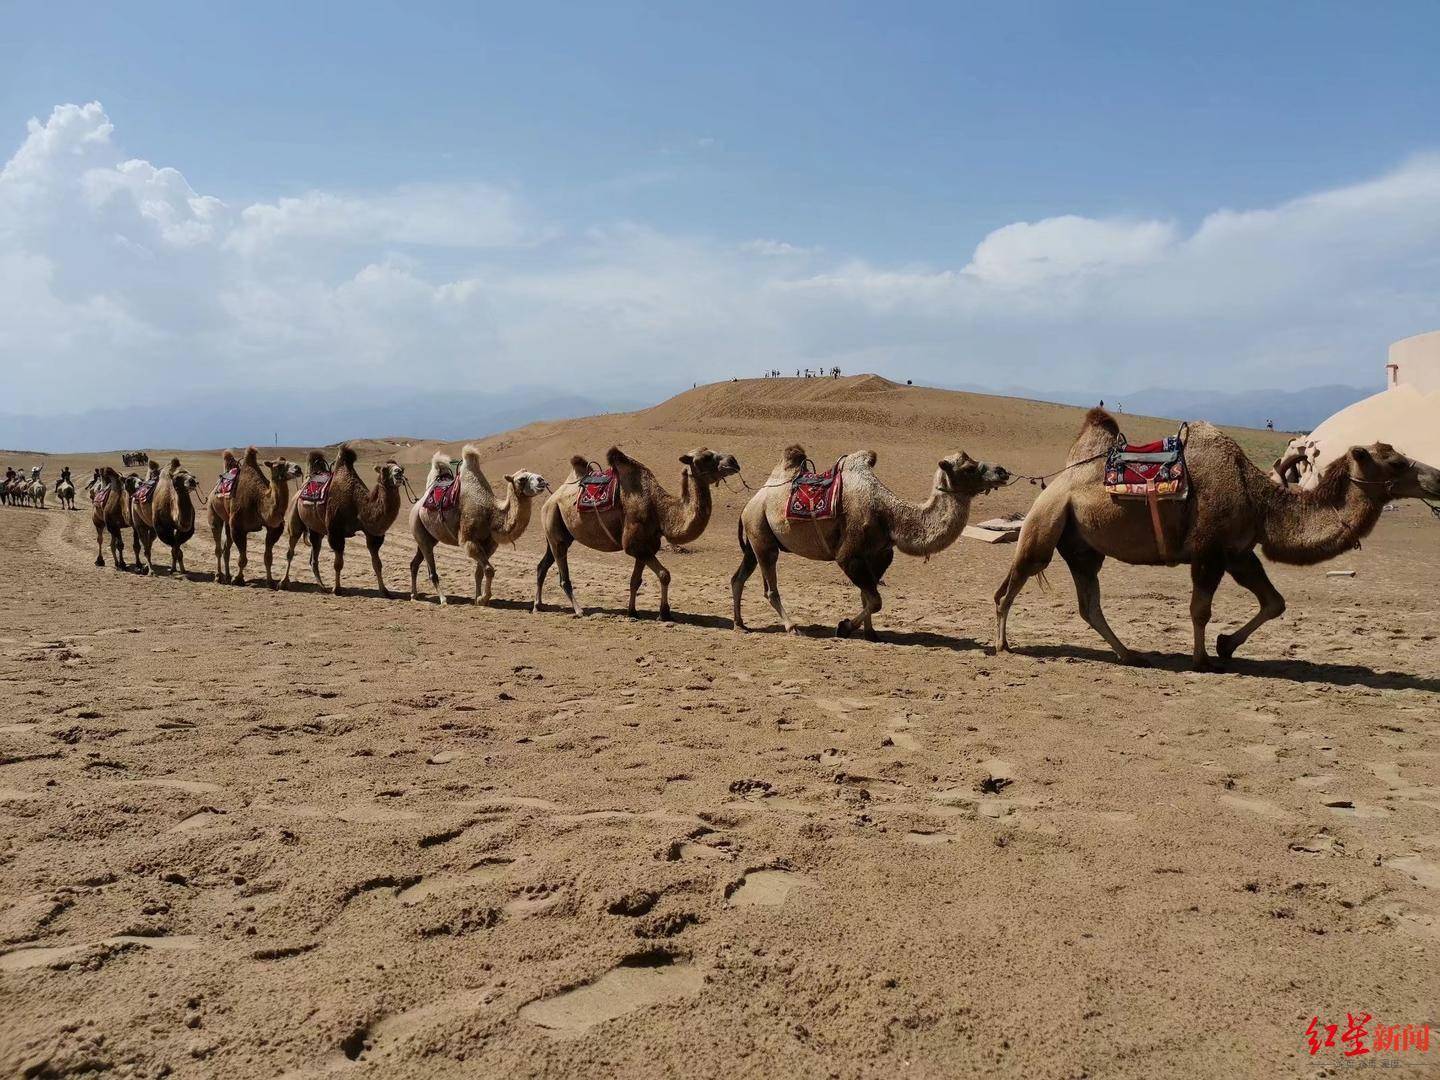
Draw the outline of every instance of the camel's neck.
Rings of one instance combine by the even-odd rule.
[[[935,490],[924,504],[909,503],[890,494],[885,503],[888,513],[890,534],[896,547],[904,554],[923,556],[933,554],[953,544],[967,524],[972,495]]]
[[[373,536],[383,535],[390,527],[398,515],[400,507],[400,494],[398,488],[388,483],[383,479],[360,500],[358,514],[361,527],[364,532]],[[361,483],[362,491],[364,486],[357,476],[357,483]]]
[[[185,484],[173,485],[175,505],[175,525],[183,531],[192,529],[194,524],[194,506],[191,500],[191,492]]]
[[[266,495],[262,497],[260,510],[264,519],[271,527],[282,523],[289,501],[289,485],[288,478],[282,476],[279,480],[272,477],[268,482]]]
[[[533,499],[519,495],[512,483],[508,486],[504,500],[497,502],[492,514],[491,535],[498,541],[504,543],[514,542],[523,534],[530,520]]]
[[[1249,485],[1260,497],[1260,537],[1265,555],[1278,562],[1309,565],[1335,557],[1353,548],[1374,529],[1387,498],[1383,488],[1358,483],[1344,476],[1331,492],[1277,487],[1256,470],[1261,482]]]
[[[688,467],[682,474],[680,498],[672,496],[656,483],[655,493],[662,535],[672,544],[683,544],[693,541],[701,535],[707,526],[712,512],[712,501],[709,485],[694,479]]]

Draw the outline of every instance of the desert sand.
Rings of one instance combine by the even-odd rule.
[[[1388,513],[1361,551],[1315,568],[1271,567],[1290,612],[1255,635],[1223,675],[1189,673],[1188,572],[1108,566],[1101,579],[1114,629],[1158,666],[1123,668],[1079,618],[1063,564],[1022,595],[1010,620],[1016,656],[992,655],[993,596],[1014,548],[965,540],[928,562],[899,557],[888,575],[878,644],[833,637],[856,594],[834,566],[781,557],[780,582],[805,634],[785,637],[753,579],[742,636],[728,622],[737,515],[749,493],[732,480],[701,540],[659,556],[671,571],[675,624],[623,617],[629,562],[575,547],[570,560],[586,618],[565,614],[553,577],[546,612],[530,614],[540,528],[498,554],[493,608],[380,599],[361,543],[350,546],[347,597],[318,592],[302,562],[293,592],[214,585],[204,530],[187,547],[188,580],[96,570],[89,513],[0,507],[0,1074],[35,1076],[913,1076],[1101,1077],[1346,1075],[1339,1048],[1307,1053],[1306,1024],[1367,1013],[1383,1024],[1432,1023],[1440,1012],[1440,617],[1440,528],[1418,503]],[[1057,468],[1082,416],[1076,409],[858,379],[740,382],[698,389],[639,414],[533,425],[479,443],[491,479],[523,466],[558,481],[572,452],[599,459],[613,441],[675,483],[679,454],[701,445],[735,454],[755,485],[797,438],[822,465],[863,446],[879,452],[878,474],[904,497],[924,498],[939,455],[959,449],[1027,474]],[[393,455],[418,479],[437,443],[399,439],[357,442],[363,469]],[[1023,483],[975,501],[973,521],[1025,509],[1037,489]],[[383,549],[390,589],[409,591],[404,514]],[[1254,599],[1228,582],[1216,597],[1215,632],[1249,618]],[[441,548],[440,572],[453,600],[472,589],[464,555]],[[1236,432],[1257,463],[1276,458],[1283,434]],[[1174,422],[1120,418],[1135,439],[1173,431]],[[66,455],[78,479],[119,455]],[[209,480],[219,453],[180,455]],[[1420,1075],[1437,1047],[1388,1074]],[[29,466],[43,458],[0,451],[0,463]]]

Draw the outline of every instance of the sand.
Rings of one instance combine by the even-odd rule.
[[[901,557],[888,576],[878,644],[832,637],[855,597],[834,567],[781,559],[781,587],[807,633],[786,638],[752,581],[744,637],[728,629],[740,488],[719,491],[715,522],[686,552],[666,551],[677,623],[622,617],[629,567],[616,557],[572,549],[575,582],[592,615],[529,614],[539,530],[498,554],[494,609],[380,600],[358,544],[346,567],[354,595],[272,591],[96,570],[88,514],[0,507],[0,1075],[161,1076],[925,1076],[1096,1077],[1344,1075],[1339,1050],[1306,1053],[1307,1022],[1366,1011],[1389,1025],[1433,1021],[1440,996],[1440,648],[1436,648],[1437,530],[1421,506],[1386,514],[1364,549],[1323,567],[1273,569],[1290,612],[1255,635],[1225,675],[1190,674],[1186,571],[1108,567],[1102,579],[1111,624],[1158,667],[1122,668],[1077,616],[1064,567],[1022,595],[1010,620],[1017,656],[992,656],[992,594],[1015,548],[965,541],[927,563]],[[706,387],[640,415],[538,425],[483,441],[495,475],[523,465],[558,479],[572,451],[598,458],[614,439],[670,481],[678,454],[699,444],[736,453],[755,484],[799,431],[817,462],[868,445],[898,492],[921,497],[940,453],[959,448],[1024,472],[1055,465],[1079,422],[1078,410],[856,381]],[[362,444],[365,464],[392,453],[416,465],[438,444],[403,439]],[[1247,619],[1254,600],[1228,583],[1217,596],[1215,630]],[[975,503],[976,520],[1023,509],[1035,490],[1023,484]],[[384,549],[391,588],[402,585],[411,548],[398,528]],[[454,598],[467,594],[471,577],[454,549],[441,549],[441,573]],[[1277,439],[1244,432],[1256,460],[1273,460]],[[1161,434],[1174,423],[1125,419],[1133,437]],[[211,568],[203,538],[187,549],[193,572]],[[185,455],[211,476],[216,455]]]

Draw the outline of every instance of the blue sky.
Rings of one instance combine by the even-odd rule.
[[[74,325],[76,304],[89,314],[85,351],[110,350],[125,371],[171,370],[208,353],[267,371],[317,356],[322,366],[353,355],[343,291],[371,290],[361,305],[384,342],[366,351],[358,379],[376,385],[404,377],[418,350],[472,385],[523,374],[545,383],[588,348],[597,367],[634,380],[683,356],[702,377],[808,361],[911,370],[931,382],[1083,386],[1108,367],[1137,388],[1175,377],[1170,345],[1211,384],[1252,383],[1277,367],[1286,380],[1365,382],[1389,339],[1432,327],[1439,274],[1424,245],[1437,216],[1440,10],[1436,4],[923,4],[537,5],[411,4],[7,5],[0,63],[0,160],[22,152],[29,117],[47,126],[57,105],[100,104],[82,123],[108,128],[106,153],[72,127],[86,162],[52,138],[25,198],[43,199],[0,229],[52,277],[24,320],[0,306],[0,343],[53,365],[82,363],[79,349],[49,348],[38,310],[53,302],[56,326]],[[136,215],[121,223],[113,193],[89,236],[75,218],[96,213],[95,174],[134,159],[178,173],[191,196],[224,205],[198,227],[217,250],[198,267],[196,240],[145,236],[156,220],[133,174],[123,183]],[[1229,213],[1298,219],[1277,237],[1262,219],[1217,255],[1211,236]],[[165,311],[166,289],[196,287],[201,272],[216,312]],[[1294,284],[1268,301],[1235,283],[1258,266]],[[147,253],[143,281],[112,248]],[[547,337],[543,326],[580,322],[587,332]],[[1064,272],[1014,271],[1018,258]],[[305,310],[267,301],[307,294]]]

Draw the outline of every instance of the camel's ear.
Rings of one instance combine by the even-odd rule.
[[[373,466],[375,474],[382,474],[384,467],[379,465]]]
[[[503,476],[503,480],[508,484],[513,484],[514,480],[513,475],[508,474]]]
[[[693,464],[693,457],[689,454],[680,455],[679,461],[683,464],[688,466]]]
[[[1368,449],[1362,446],[1354,446],[1350,452],[1352,457],[1357,463],[1364,464],[1374,461]]]

